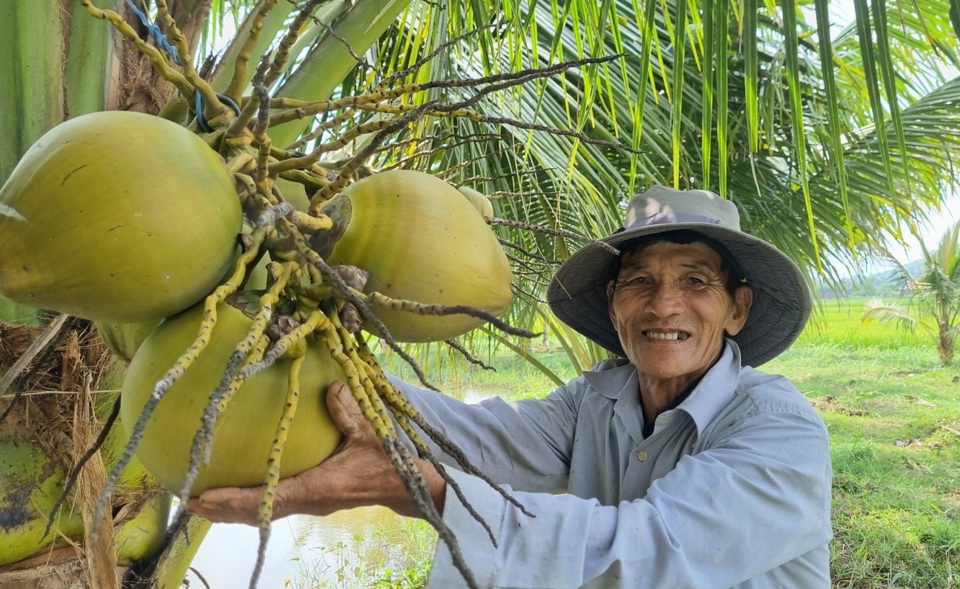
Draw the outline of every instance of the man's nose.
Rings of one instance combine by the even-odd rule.
[[[678,313],[682,306],[682,291],[674,281],[658,281],[652,290],[648,302],[648,310],[655,315],[659,317],[666,317]]]

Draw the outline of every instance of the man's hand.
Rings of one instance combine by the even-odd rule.
[[[298,475],[281,480],[278,485],[273,513],[274,520],[293,514],[326,515],[344,509],[367,505],[383,505],[402,515],[422,518],[372,428],[363,416],[348,387],[338,381],[329,386],[326,398],[331,417],[344,434],[344,438],[336,452],[319,465]],[[257,514],[262,488],[230,488],[209,489],[187,503],[187,510],[215,522],[239,522],[257,526]],[[447,483],[429,462],[414,458],[427,481],[428,488],[438,510],[442,513]]]

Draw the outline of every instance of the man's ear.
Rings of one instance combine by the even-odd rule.
[[[610,281],[606,287],[606,293],[608,309],[608,313],[611,321],[615,326],[616,324],[613,301],[615,292],[614,281]]]
[[[748,285],[742,285],[737,288],[733,295],[733,311],[727,321],[725,327],[725,331],[731,336],[738,334],[745,324],[753,301],[753,293],[752,288]]]

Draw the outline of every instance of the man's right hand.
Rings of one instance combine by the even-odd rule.
[[[273,513],[274,520],[293,514],[326,515],[344,509],[367,505],[383,505],[402,515],[422,517],[372,428],[363,416],[348,387],[338,381],[329,386],[326,401],[332,418],[345,436],[336,452],[318,466],[280,481],[277,488]],[[257,525],[258,506],[261,499],[262,487],[242,488],[228,487],[207,490],[198,497],[189,500],[186,510],[215,522],[230,522]],[[438,510],[442,512],[446,488],[444,479],[429,462],[413,458],[428,482],[428,488]]]

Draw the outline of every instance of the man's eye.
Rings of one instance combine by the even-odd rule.
[[[648,285],[649,283],[646,277],[639,276],[641,277],[635,277],[623,280],[618,280],[616,284],[618,288],[629,289],[640,288]]]

